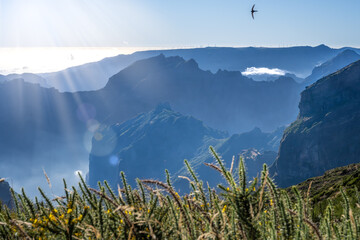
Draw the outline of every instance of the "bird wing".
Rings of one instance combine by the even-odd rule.
[[[252,12],[252,17],[254,20],[254,12]]]
[[[254,11],[255,5],[255,3],[252,7],[252,11]]]

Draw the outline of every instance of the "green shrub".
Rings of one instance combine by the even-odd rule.
[[[120,173],[124,184],[115,191],[106,182],[97,189],[89,188],[81,176],[78,188],[73,187],[69,190],[64,180],[65,197],[49,199],[39,187],[43,200],[32,201],[26,196],[25,191],[17,195],[12,190],[15,208],[10,210],[6,206],[2,206],[0,212],[0,238],[7,239],[192,239],[359,239],[359,195],[356,188],[353,193],[358,197],[356,203],[351,202],[345,191],[341,190],[341,203],[342,213],[340,217],[333,215],[334,207],[330,200],[323,208],[327,210],[318,213],[322,216],[315,216],[320,220],[315,223],[312,214],[313,210],[310,197],[304,197],[294,186],[291,198],[288,192],[277,188],[269,175],[265,164],[260,179],[253,179],[249,182],[246,178],[244,163],[242,159],[236,170],[226,168],[214,149],[209,147],[215,158],[217,164],[206,164],[222,175],[226,181],[225,185],[218,185],[216,190],[211,188],[200,180],[187,161],[185,161],[191,179],[186,177],[192,189],[190,193],[183,196],[179,195],[173,187],[170,180],[170,173],[166,171],[167,181],[163,182],[152,180],[137,180],[137,189],[133,189],[127,184],[125,173]]]

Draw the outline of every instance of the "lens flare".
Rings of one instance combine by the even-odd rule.
[[[120,162],[118,157],[114,155],[109,158],[109,163],[114,166],[118,165],[119,161]]]

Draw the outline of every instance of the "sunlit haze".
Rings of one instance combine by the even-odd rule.
[[[136,51],[152,49],[159,49],[157,48],[124,48],[126,47],[118,48],[77,48],[53,47],[51,48],[0,48],[0,74],[5,75],[13,73],[41,73],[57,71],[70,67],[79,65],[90,62],[98,61],[104,58],[114,56],[120,54],[130,54]]]

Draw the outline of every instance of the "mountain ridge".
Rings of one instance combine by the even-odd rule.
[[[184,49],[156,50],[141,51],[126,55],[121,55],[106,58],[100,61],[72,67],[61,71],[50,73],[40,73],[39,76],[46,79],[49,85],[58,89],[62,92],[73,91],[97,90],[105,86],[109,78],[136,61],[158,55],[162,53],[166,56],[180,56],[187,60],[194,59],[198,62],[200,68],[214,72],[223,69],[231,71],[243,71],[247,68],[252,67],[257,67],[278,68],[291,73],[304,77],[310,74],[312,69],[317,65],[326,61],[334,56],[343,50],[350,49],[360,53],[360,49],[351,48],[333,49],[324,45],[320,45],[315,47],[303,46],[284,48],[265,48],[245,47],[241,48],[221,47],[215,47]]]

